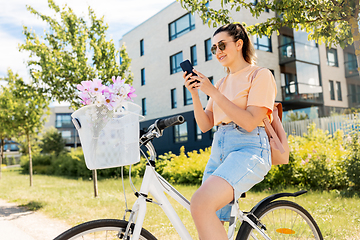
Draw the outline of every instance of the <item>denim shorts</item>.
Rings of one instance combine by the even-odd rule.
[[[268,137],[263,127],[256,127],[252,132],[248,132],[234,123],[230,123],[226,125],[220,125],[214,135],[210,158],[205,169],[203,179],[203,183],[211,175],[220,177],[227,181],[233,188],[235,200],[239,198],[241,194],[247,191],[255,185],[263,180],[265,175],[267,174],[271,167],[271,155]],[[221,221],[229,221],[230,217],[231,205],[227,205],[215,213]]]

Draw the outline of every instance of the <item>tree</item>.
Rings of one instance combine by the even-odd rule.
[[[292,122],[290,121],[296,121],[309,119],[308,115],[304,112],[293,112],[291,109],[288,114],[286,116],[288,120],[288,121]]]
[[[40,13],[30,6],[26,6],[30,12],[40,18],[48,24],[49,29],[40,37],[26,26],[23,27],[26,39],[25,43],[20,45],[20,51],[30,51],[30,59],[27,63],[32,78],[39,91],[45,94],[52,100],[70,102],[72,107],[78,108],[80,105],[76,87],[82,81],[98,78],[104,82],[109,83],[112,76],[120,76],[127,79],[127,83],[132,83],[132,74],[128,71],[131,61],[129,58],[124,45],[121,47],[120,56],[123,60],[121,66],[116,60],[119,56],[119,52],[115,47],[113,40],[107,41],[106,36],[108,25],[104,23],[104,17],[98,19],[93,10],[89,7],[88,12],[90,23],[86,22],[85,18],[76,16],[71,8],[66,6],[61,9],[57,6],[53,0],[48,0],[48,4],[58,18],[44,15]]]
[[[43,153],[54,153],[58,156],[59,154],[65,150],[66,141],[62,138],[62,134],[54,127],[50,127],[52,128],[47,129],[45,133],[43,134],[40,146],[42,150]]]
[[[269,18],[265,22],[246,27],[251,35],[257,35],[261,36],[266,35],[270,36],[274,31],[278,32],[280,28],[286,26],[297,30],[302,29],[309,33],[309,38],[318,42],[319,44],[324,43],[328,46],[339,44],[343,48],[347,45],[354,43],[358,66],[360,66],[360,45],[359,22],[359,0],[311,0],[305,1],[283,0],[263,0],[257,1],[257,4],[243,0],[221,0],[221,9],[217,10],[206,6],[208,1],[188,0],[179,0],[183,8],[187,9],[193,13],[197,11],[204,22],[207,21],[210,27],[213,23],[214,27],[232,22],[229,9],[233,9],[237,12],[243,9],[249,10],[254,17],[258,18],[260,14],[269,9],[277,14],[275,17]],[[357,69],[360,73],[360,68]]]
[[[13,132],[20,132],[26,136],[26,140],[28,148],[29,158],[29,164],[30,186],[33,186],[32,161],[31,140],[31,136],[38,133],[43,126],[46,119],[43,115],[49,114],[49,102],[41,92],[38,92],[36,87],[31,84],[27,84],[16,74],[14,74],[9,68],[7,77],[1,79],[8,82],[8,88],[7,88],[9,99],[12,101],[7,103],[12,106],[11,118],[12,124],[11,128]]]
[[[4,151],[5,139],[11,136],[13,121],[12,121],[14,105],[13,100],[10,93],[8,89],[4,87],[0,90],[0,143],[1,141],[0,148],[0,180],[2,177],[2,171],[1,166],[3,162],[4,158]]]
[[[24,34],[26,38],[26,42],[20,46],[20,51],[30,51],[30,60],[27,64],[30,69],[30,73],[33,80],[39,91],[45,94],[52,100],[70,102],[74,109],[78,108],[80,105],[76,87],[82,81],[98,78],[102,80],[105,84],[110,82],[112,76],[119,76],[131,83],[133,78],[129,68],[131,61],[126,51],[125,45],[121,46],[120,55],[122,62],[120,66],[116,60],[119,55],[119,51],[117,51],[112,40],[106,41],[106,32],[109,26],[104,23],[104,17],[98,19],[93,11],[89,6],[88,11],[90,23],[86,22],[85,18],[76,16],[70,8],[66,6],[61,9],[57,6],[53,0],[48,0],[48,4],[50,9],[54,10],[57,17],[52,18],[40,13],[30,6],[26,6],[30,12],[39,17],[48,24],[49,28],[43,37],[39,37],[36,33],[24,26]],[[93,170],[94,187],[95,197],[97,196],[97,179],[96,170]]]

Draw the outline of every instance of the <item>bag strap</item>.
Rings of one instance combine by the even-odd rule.
[[[273,140],[274,140],[278,150],[279,150],[282,155],[285,151],[285,150],[282,144],[281,143],[281,142],[275,131],[271,125],[268,119],[269,118],[264,118],[263,121],[265,125],[266,129],[269,133],[269,134]]]
[[[228,76],[228,74],[226,77],[222,78],[222,79],[217,89],[219,90],[221,85]]]
[[[260,68],[256,69],[252,75],[251,80],[251,84],[252,82],[256,76],[259,71],[265,68],[261,67],[258,67]]]

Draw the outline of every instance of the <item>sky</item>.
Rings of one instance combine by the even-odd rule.
[[[33,29],[38,35],[42,35],[47,26],[44,22],[26,9],[27,4],[39,12],[46,15],[53,16],[55,12],[49,8],[47,0],[0,0],[0,77],[6,76],[9,67],[27,82],[30,78],[26,64],[29,59],[29,54],[25,52],[19,52],[18,45],[25,42],[25,37],[22,33],[23,25]],[[109,26],[107,33],[108,39],[113,38],[116,48],[119,48],[118,40],[126,33],[154,15],[175,1],[176,0],[55,0],[55,3],[62,8],[66,4],[79,16],[88,16],[88,5],[92,8],[99,19],[102,15]]]

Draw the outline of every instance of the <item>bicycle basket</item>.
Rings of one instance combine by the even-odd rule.
[[[139,142],[139,119],[141,107],[131,102],[124,102],[121,108],[114,112],[107,109],[107,107],[103,105],[99,107],[95,105],[90,105],[80,108],[71,115],[74,124],[78,131],[84,154],[86,165],[90,170],[97,169],[102,169],[122,166],[134,164],[140,161]]]

